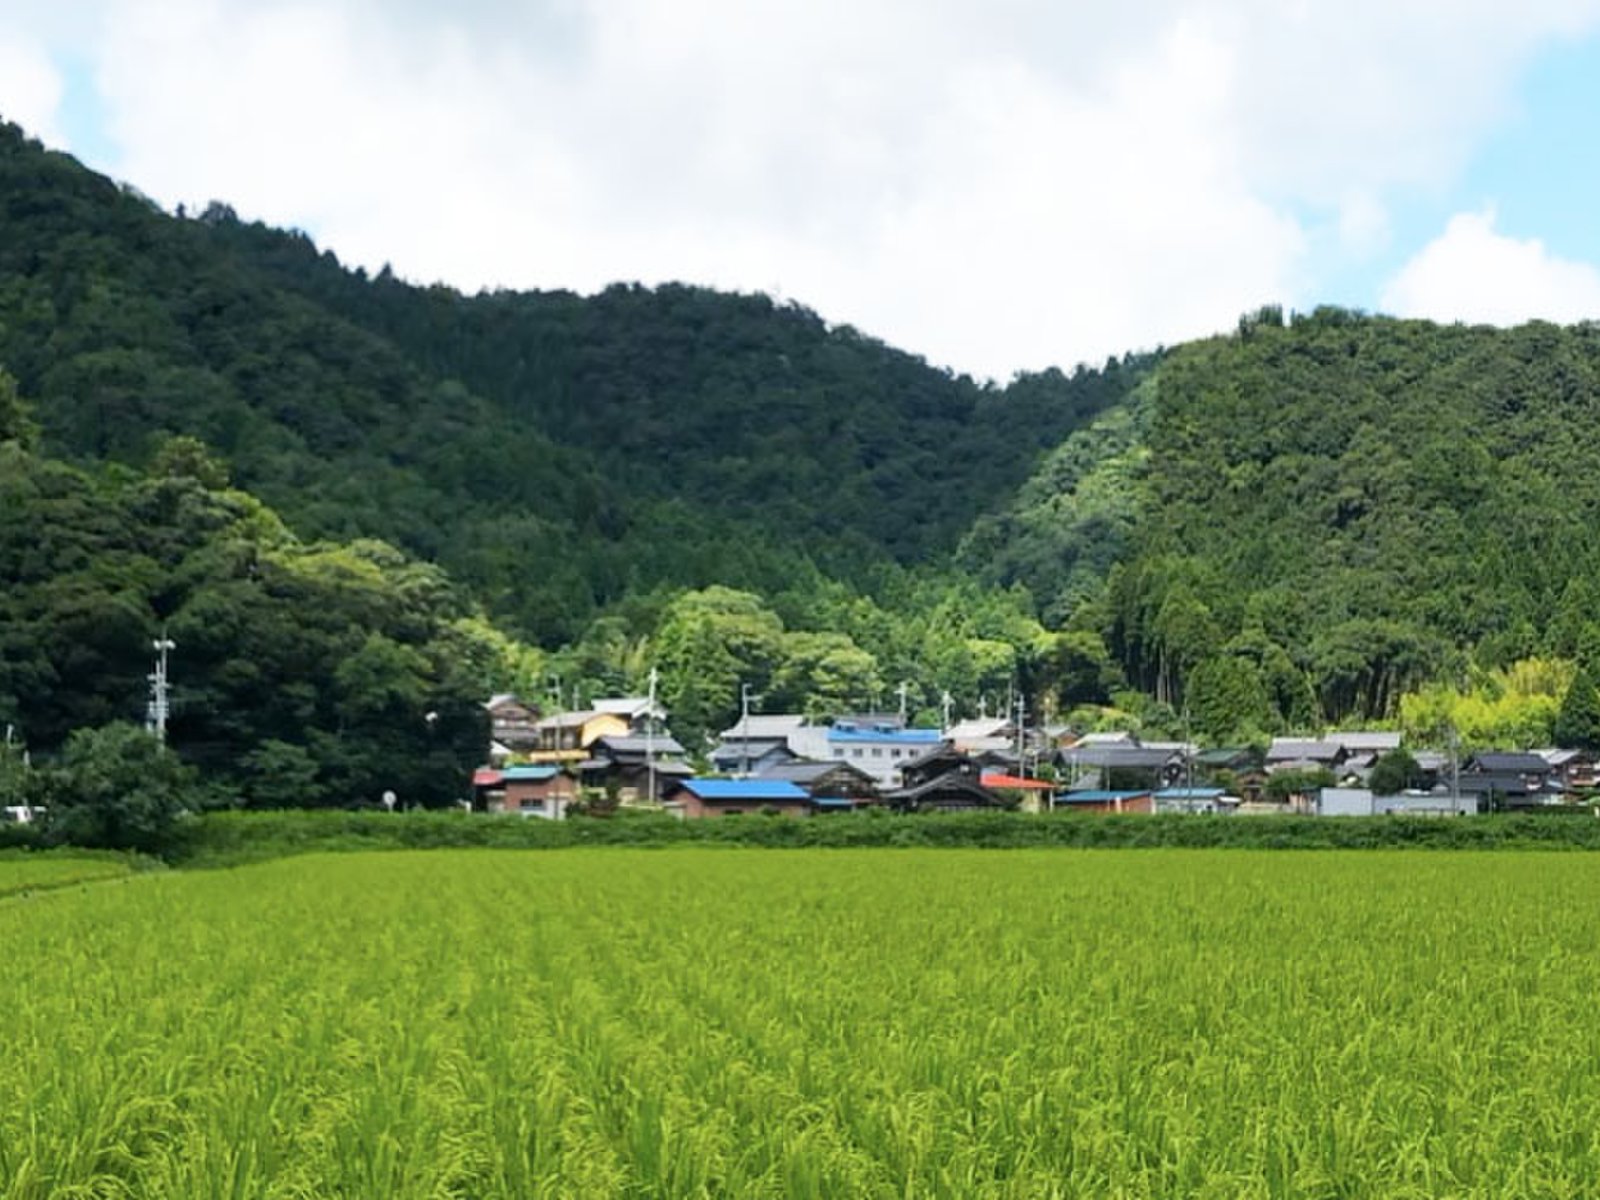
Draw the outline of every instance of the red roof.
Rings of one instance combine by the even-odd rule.
[[[1028,790],[1054,790],[1055,784],[1045,780],[994,773],[983,773],[979,779],[983,787],[995,789]]]
[[[491,768],[480,768],[474,771],[473,782],[474,787],[496,787],[502,785],[504,778],[502,772]]]

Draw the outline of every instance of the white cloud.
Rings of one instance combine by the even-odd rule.
[[[1564,323],[1600,318],[1600,270],[1589,264],[1556,258],[1538,239],[1521,240],[1495,232],[1495,213],[1491,211],[1459,214],[1451,219],[1442,235],[1426,246],[1395,277],[1384,291],[1381,307],[1399,316],[1512,326],[1535,318]]]
[[[55,145],[62,144],[57,118],[63,92],[63,82],[48,53],[42,45],[0,27],[0,116],[23,127],[29,134]]]
[[[1076,5],[1037,0],[966,0],[933,6],[908,0],[541,0],[513,5],[494,0],[97,0],[88,50],[122,158],[105,166],[167,204],[225,198],[248,215],[308,229],[348,261],[461,285],[593,289],[615,280],[685,280],[732,288],[774,290],[940,362],[998,376],[1206,333],[1265,301],[1315,302],[1311,242],[1367,255],[1388,237],[1387,197],[1395,188],[1438,185],[1505,108],[1517,73],[1539,45],[1593,26],[1600,0],[1386,0],[1322,6],[1303,0],[1157,0],[1135,5]]]

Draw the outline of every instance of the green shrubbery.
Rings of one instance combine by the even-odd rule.
[[[904,816],[875,812],[802,819],[680,821],[663,815],[633,814],[610,819],[576,818],[560,822],[451,812],[289,811],[206,813],[179,824],[171,858],[191,865],[228,865],[311,851],[448,848],[550,849],[583,846],[653,846],[687,844],[793,848],[908,847],[1048,848],[1227,847],[1273,849],[1365,849],[1391,847],[1600,849],[1600,820],[1517,815],[1454,819],[1391,817],[1326,819],[1299,817],[1104,816],[986,812]]]

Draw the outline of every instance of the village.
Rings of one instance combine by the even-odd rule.
[[[1553,748],[1464,754],[1405,749],[1398,731],[1358,730],[1273,739],[1267,747],[1202,747],[1191,742],[1143,740],[1131,732],[1077,732],[1067,727],[1032,727],[1001,716],[965,719],[937,728],[910,725],[904,713],[851,714],[816,723],[799,714],[746,714],[721,733],[716,745],[697,757],[671,735],[667,711],[651,697],[601,697],[582,710],[549,714],[509,694],[490,699],[491,761],[474,772],[472,810],[557,820],[582,813],[603,814],[621,807],[659,810],[687,820],[752,814],[810,816],[879,808],[904,814],[979,809],[1120,814],[1371,816],[1396,815],[1447,817],[1509,811],[1586,812],[1600,778],[1600,758],[1585,751]]]

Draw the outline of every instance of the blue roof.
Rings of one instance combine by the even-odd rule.
[[[815,807],[830,808],[853,808],[856,802],[848,798],[820,797],[813,797],[811,802]]]
[[[560,772],[560,768],[552,765],[523,765],[506,767],[502,774],[505,781],[516,781],[539,782],[551,779]]]
[[[1174,787],[1161,790],[1155,793],[1156,799],[1176,800],[1193,799],[1217,799],[1226,794],[1225,788],[1217,787]]]
[[[808,800],[808,793],[791,781],[767,779],[719,779],[691,778],[683,781],[682,786],[701,799],[765,801],[794,800]]]
[[[1055,803],[1060,804],[1083,803],[1102,803],[1143,797],[1151,794],[1149,790],[1121,791],[1090,789],[1059,793],[1055,798]]]
[[[896,729],[853,726],[834,726],[829,728],[826,739],[830,742],[850,742],[929,746],[943,742],[943,733],[936,729]]]

